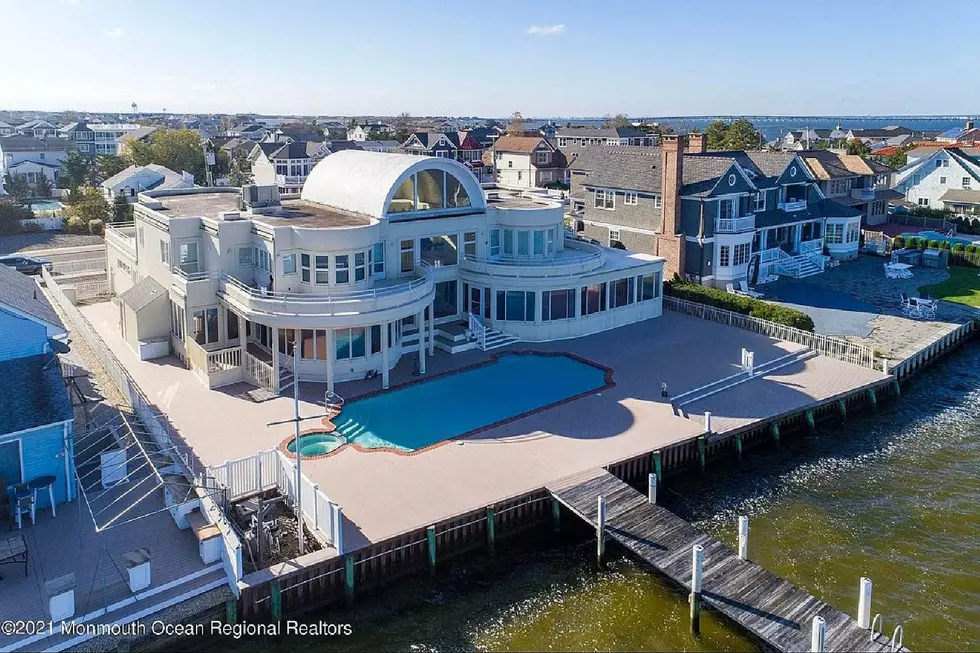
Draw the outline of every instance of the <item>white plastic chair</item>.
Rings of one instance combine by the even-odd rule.
[[[747,280],[743,279],[739,283],[739,287],[742,294],[746,295],[753,298],[762,298],[764,294],[750,290],[747,283]]]

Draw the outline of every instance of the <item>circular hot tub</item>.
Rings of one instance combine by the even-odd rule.
[[[324,455],[333,451],[345,443],[342,438],[328,433],[312,433],[300,436],[298,440],[299,446],[299,454],[304,458],[310,458]],[[296,455],[297,451],[297,440],[294,438],[290,438],[285,445],[285,450],[290,454]]]

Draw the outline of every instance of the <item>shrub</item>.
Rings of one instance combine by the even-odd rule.
[[[973,254],[977,252],[977,246],[971,243],[970,245],[967,245],[965,249],[966,253]]]
[[[903,249],[906,243],[904,236],[898,235],[893,239],[892,244],[892,249]]]
[[[797,310],[744,296],[730,294],[724,291],[686,282],[676,278],[664,284],[664,291],[667,295],[766,320],[810,332],[814,331],[814,324],[809,315]]]
[[[917,241],[917,248],[921,250],[925,250],[927,247],[927,240],[924,238],[918,238]]]
[[[938,249],[939,247],[939,241],[934,239],[933,239],[928,242],[928,248],[931,249]]]
[[[943,240],[939,245],[939,249],[941,250],[945,250],[947,251],[951,249],[951,245],[949,241]]]
[[[964,244],[959,242],[954,245],[952,249],[957,252],[962,252],[965,250],[965,246],[963,245]]]
[[[96,235],[103,235],[103,221],[97,219],[89,221],[88,225],[88,229],[91,234]]]
[[[73,216],[64,219],[65,227],[67,231],[74,232],[82,232],[86,230],[87,226],[80,218]]]

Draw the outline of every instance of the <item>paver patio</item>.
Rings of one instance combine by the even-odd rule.
[[[382,452],[361,452],[348,447],[329,457],[304,461],[303,470],[333,500],[343,505],[346,518],[345,541],[347,550],[544,486],[546,482],[592,467],[602,466],[702,434],[701,420],[677,417],[659,391],[664,381],[673,395],[737,373],[742,347],[755,351],[756,365],[799,350],[800,346],[667,311],[663,317],[579,339],[529,345],[520,343],[514,348],[569,352],[613,369],[615,387],[411,456]],[[141,362],[119,336],[116,308],[108,302],[80,308],[151,400],[169,416],[207,464],[216,464],[276,446],[292,433],[290,424],[268,428],[265,423],[292,415],[292,399],[282,397],[258,404],[241,397],[245,384],[209,391],[173,357]],[[758,378],[733,390],[747,395],[730,417],[740,420],[776,414],[885,378],[880,373],[818,356]],[[490,354],[476,350],[453,355],[438,351],[427,363],[428,376],[488,359]],[[381,387],[378,378],[341,384],[337,391],[348,400]],[[315,402],[322,401],[323,384],[302,383],[302,413],[320,412]],[[391,374],[392,386],[412,380],[416,354],[405,355]],[[729,390],[702,401],[724,425]],[[438,415],[438,396],[416,409]],[[493,396],[476,396],[472,401],[493,401]]]

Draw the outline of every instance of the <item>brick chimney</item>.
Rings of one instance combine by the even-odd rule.
[[[683,176],[683,155],[680,138],[676,135],[664,135],[661,147],[662,154],[661,171],[662,219],[660,233],[655,236],[655,254],[667,258],[664,269],[664,281],[669,280],[676,274],[684,275],[684,256],[685,252],[684,237],[681,232],[681,205],[680,192]]]
[[[706,152],[706,139],[704,133],[690,133],[687,137],[687,145],[686,152],[698,154],[702,154]]]

